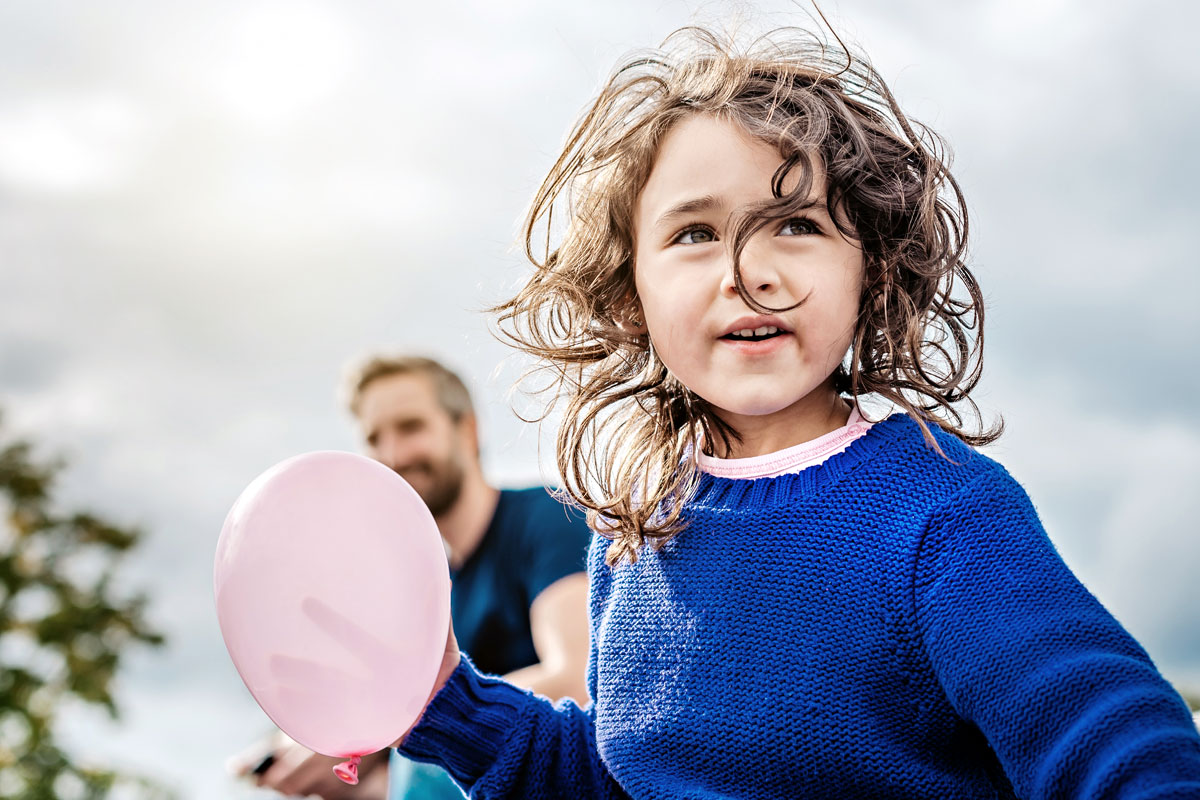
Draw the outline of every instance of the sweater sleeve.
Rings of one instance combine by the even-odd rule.
[[[983,732],[1020,798],[1165,798],[1200,797],[1200,740],[1184,702],[1155,668],[1147,654],[1073,575],[1051,545],[1025,492],[1000,466],[990,464],[985,473],[955,494],[931,516],[915,567],[914,596],[918,625],[931,665],[954,709]]]
[[[480,674],[465,655],[445,686],[431,701],[422,718],[399,750],[413,760],[435,763],[447,770],[472,798],[622,798],[626,797],[600,758],[596,743],[593,706],[582,709],[568,699],[555,706],[547,700],[494,677]]]

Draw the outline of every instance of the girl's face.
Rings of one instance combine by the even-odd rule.
[[[771,178],[783,160],[775,149],[755,139],[736,123],[698,114],[681,121],[665,137],[636,209],[635,284],[655,351],[675,377],[710,404],[745,440],[734,456],[752,456],[814,438],[840,425],[829,423],[836,398],[830,378],[851,344],[864,272],[861,248],[840,234],[822,203],[789,221],[769,224],[749,239],[741,258],[741,274],[752,297],[767,307],[784,308],[803,300],[801,307],[764,316],[748,307],[736,292],[728,243],[731,221],[752,204],[771,200]],[[814,197],[824,199],[823,178],[813,180]]]

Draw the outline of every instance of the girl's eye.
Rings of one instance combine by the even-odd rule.
[[[813,221],[803,218],[793,218],[785,221],[778,235],[791,236],[819,234],[820,230]]]
[[[675,237],[672,243],[683,244],[700,244],[709,243],[715,241],[716,237],[713,231],[707,227],[699,226],[694,226],[684,230]]]

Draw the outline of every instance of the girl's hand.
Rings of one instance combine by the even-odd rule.
[[[451,620],[448,627],[448,634],[441,664],[433,687],[425,703],[426,707],[447,682],[461,661],[461,655],[453,629],[453,624]],[[420,717],[397,740],[390,745],[392,748],[401,746],[404,740],[411,731],[420,721]]]

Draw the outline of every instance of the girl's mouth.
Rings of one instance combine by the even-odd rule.
[[[755,329],[744,329],[733,331],[720,337],[723,340],[737,342],[757,342],[779,337],[788,333],[775,326],[763,326]]]

